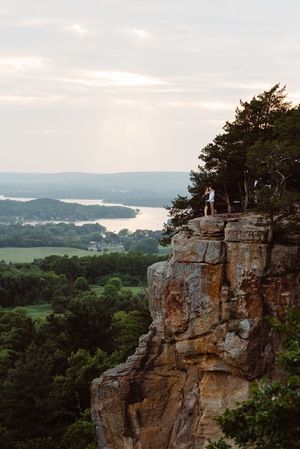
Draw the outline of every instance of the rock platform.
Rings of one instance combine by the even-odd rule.
[[[270,315],[282,319],[288,306],[299,305],[300,291],[300,254],[299,245],[279,245],[273,242],[272,226],[264,217],[252,215],[238,218],[204,217],[192,220],[172,239],[172,255],[168,261],[154,264],[148,270],[150,309],[153,320],[147,335],[143,336],[135,353],[125,363],[105,372],[99,379],[94,380],[92,387],[92,415],[97,427],[99,449],[200,449],[205,447],[209,439],[217,439],[221,433],[213,417],[248,397],[251,382],[267,375],[274,376],[274,357],[278,344],[265,318]]]

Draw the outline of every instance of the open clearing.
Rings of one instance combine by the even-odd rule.
[[[84,256],[90,256],[92,255],[90,251],[67,247],[40,247],[22,248],[18,248],[11,247],[7,248],[0,248],[0,260],[4,260],[5,262],[22,263],[32,262],[35,259],[41,259],[51,255],[58,255],[63,256],[63,255],[83,257]]]
[[[41,318],[45,318],[50,314],[54,312],[50,303],[40,303],[42,304],[38,304],[23,306],[19,306],[11,308],[4,308],[1,310],[6,311],[23,310],[29,316],[33,319]]]

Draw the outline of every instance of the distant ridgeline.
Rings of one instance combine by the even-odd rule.
[[[133,218],[137,215],[137,210],[131,208],[120,206],[81,205],[76,203],[67,203],[53,199],[37,199],[27,202],[23,202],[8,200],[4,200],[0,201],[0,223],[9,223],[19,221],[29,221],[34,220],[43,221],[60,220],[64,221],[87,220],[93,220],[101,218]]]
[[[111,203],[125,204],[131,206],[142,206],[163,207],[169,204],[176,195],[186,195],[189,182],[189,172],[132,172],[130,173],[96,174],[86,173],[58,173],[54,174],[38,173],[0,173],[0,193],[8,197],[48,198],[63,199],[69,198],[88,199],[101,199]]]

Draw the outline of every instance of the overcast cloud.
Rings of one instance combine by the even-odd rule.
[[[102,172],[148,170],[190,170],[196,168],[199,152],[221,129],[226,119],[231,119],[240,98],[247,99],[278,82],[286,84],[290,100],[300,103],[300,29],[299,25],[300,3],[296,0],[251,0],[108,0],[0,0],[0,93],[1,171],[79,171]]]

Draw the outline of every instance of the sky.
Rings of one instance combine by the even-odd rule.
[[[287,86],[288,98],[295,103],[300,102],[300,29],[299,25],[300,1],[294,0],[164,0],[0,0],[0,171],[48,172],[75,171],[104,173],[126,171],[189,171],[197,168],[199,152],[222,128],[226,120],[231,120],[240,99],[246,100],[279,82]]]

